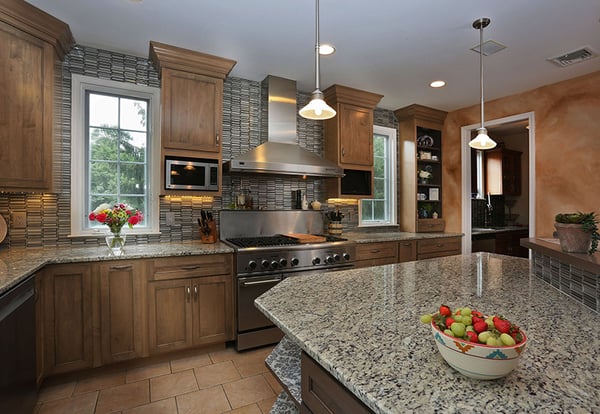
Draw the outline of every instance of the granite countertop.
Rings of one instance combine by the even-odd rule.
[[[56,264],[118,260],[125,260],[158,257],[183,256],[225,253],[230,253],[234,250],[225,244],[220,242],[213,244],[203,244],[198,241],[180,242],[129,245],[125,246],[125,254],[119,257],[110,256],[106,247],[102,245],[98,246],[80,246],[0,249],[0,294],[11,288],[27,277],[49,264]]]
[[[567,296],[530,273],[529,260],[489,253],[474,253],[391,265],[326,273],[312,276],[288,278],[255,300],[257,307],[283,330],[285,334],[376,413],[427,412],[600,412],[600,342],[598,335],[598,314]],[[500,380],[482,381],[465,377],[446,364],[437,349],[429,327],[419,322],[419,316],[436,310],[443,303],[455,307],[467,305],[487,313],[500,313],[521,326],[528,336],[528,345],[515,371]]]
[[[426,239],[452,237],[462,237],[464,233],[422,233],[400,232],[397,231],[393,232],[347,232],[342,234],[341,236],[357,243],[370,243],[379,242]]]
[[[493,234],[498,233],[515,231],[528,230],[528,227],[524,226],[506,226],[502,227],[487,228],[473,227],[472,230],[472,235],[489,234]]]

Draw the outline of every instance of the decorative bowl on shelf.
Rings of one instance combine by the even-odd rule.
[[[500,378],[506,376],[516,368],[520,357],[526,346],[527,338],[522,330],[520,330],[524,340],[514,346],[489,346],[450,336],[441,331],[432,320],[431,327],[433,336],[438,349],[445,361],[452,367],[465,376],[476,379],[489,380]]]

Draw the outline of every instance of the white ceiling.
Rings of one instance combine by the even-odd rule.
[[[492,22],[484,31],[484,39],[505,44],[508,48],[484,59],[485,97],[486,101],[600,70],[600,56],[563,69],[545,60],[587,45],[600,54],[600,0],[373,0],[320,0],[321,43],[332,43],[338,48],[334,55],[321,58],[321,90],[335,83],[385,95],[379,106],[391,110],[417,103],[445,110],[451,110],[477,104],[479,100],[479,55],[469,49],[479,43],[479,32],[472,28],[472,22],[481,17],[489,17]],[[236,60],[231,76],[259,81],[269,74],[297,80],[299,90],[310,93],[314,88],[314,46],[315,0],[53,0],[29,0],[29,2],[69,24],[78,44],[147,57],[149,40],[154,40]],[[435,90],[428,87],[429,81],[440,78],[446,80],[448,86]]]

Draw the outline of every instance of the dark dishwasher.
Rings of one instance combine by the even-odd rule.
[[[32,413],[35,407],[37,395],[36,378],[35,304],[35,292],[34,275],[30,277],[15,287],[0,295],[0,413]]]

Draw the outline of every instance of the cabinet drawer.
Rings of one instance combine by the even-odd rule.
[[[394,257],[392,258],[397,258],[397,242],[383,242],[379,243],[369,243],[361,244],[357,245],[356,250],[356,259],[359,260],[376,259]]]
[[[154,260],[153,269],[150,276],[150,280],[165,280],[192,277],[197,277],[221,275],[230,275],[232,271],[232,255],[228,254],[211,254],[209,255],[178,257],[173,257]]]
[[[459,254],[461,249],[461,241],[459,237],[451,237],[447,238],[439,238],[433,239],[419,240],[417,246],[418,255],[433,253],[444,252],[457,251],[456,255]]]
[[[419,219],[417,222],[417,232],[443,232],[445,228],[445,221],[442,219]]]

